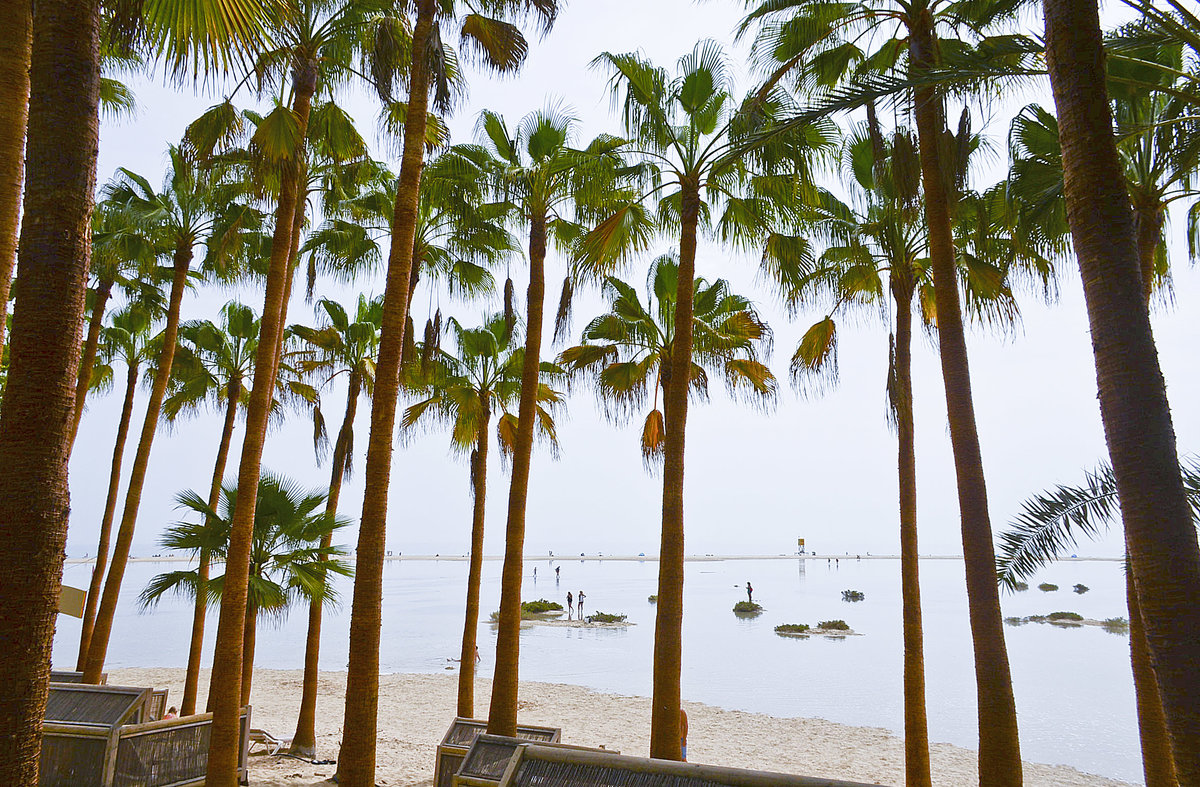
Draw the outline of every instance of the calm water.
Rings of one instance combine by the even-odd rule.
[[[852,556],[831,567],[824,559],[693,562],[686,568],[683,683],[684,699],[783,717],[819,717],[849,724],[902,730],[900,578],[898,560],[856,560]],[[1025,760],[1066,764],[1088,772],[1139,782],[1141,771],[1127,637],[1090,627],[1071,629],[1031,624],[1006,628]],[[587,610],[627,614],[634,625],[620,631],[535,627],[522,631],[521,679],[576,684],[620,694],[650,695],[654,608],[646,598],[657,591],[657,563],[575,560],[528,562],[523,597],[565,601],[566,591],[587,593]],[[391,561],[386,568],[381,669],[385,672],[442,672],[458,653],[467,569],[466,561]],[[930,740],[976,747],[975,693],[962,561],[924,559],[921,564]],[[185,666],[192,609],[186,601],[167,600],[149,615],[137,612],[136,595],[152,575],[181,567],[177,564],[131,563],[108,657],[108,667]],[[1123,575],[1117,562],[1068,562],[1052,567],[1032,582],[1030,591],[1002,598],[1006,617],[1070,610],[1095,619],[1126,616]],[[260,624],[256,665],[270,668],[301,669],[307,615],[297,611],[281,625]],[[348,645],[350,580],[342,583],[344,605],[323,624],[322,670],[344,670]],[[841,640],[781,638],[772,632],[776,624],[844,618],[861,636]],[[55,644],[55,665],[72,667],[79,629],[77,620],[61,616]],[[499,606],[500,561],[487,561],[484,570],[482,617]],[[739,620],[730,611],[749,579],[766,613],[753,620]],[[480,627],[481,671],[489,674],[494,660],[495,630],[485,621]],[[70,565],[64,580],[86,588],[90,565]],[[843,603],[840,591],[853,588],[866,593],[863,602]],[[1043,580],[1063,589],[1045,594],[1035,588]],[[1076,582],[1092,588],[1082,596],[1070,591]],[[215,622],[210,615],[209,658]],[[556,583],[553,566],[562,567]]]

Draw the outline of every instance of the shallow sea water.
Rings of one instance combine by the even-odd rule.
[[[901,611],[899,561],[842,556],[835,565],[823,559],[689,561],[686,570],[682,692],[686,700],[783,717],[818,717],[853,725],[903,730]],[[1140,783],[1141,769],[1127,637],[1092,627],[1066,629],[1044,624],[1005,627],[1019,717],[1023,759],[1064,764],[1088,772]],[[657,563],[543,558],[526,562],[523,598],[565,601],[566,592],[587,594],[586,611],[626,614],[633,625],[623,629],[527,628],[522,632],[521,679],[575,684],[617,694],[650,695],[655,607],[646,598],[657,591]],[[465,561],[390,560],[385,570],[381,669],[385,672],[442,672],[458,654],[468,565]],[[962,560],[928,559],[920,562],[930,740],[976,747],[975,689]],[[139,612],[135,597],[154,574],[180,568],[180,563],[130,563],[108,656],[108,668],[144,666],[184,667],[192,609],[185,600],[167,599],[150,613]],[[1127,616],[1121,564],[1109,561],[1069,561],[1047,568],[1024,593],[1001,595],[1005,616],[1024,616],[1068,610],[1096,619]],[[302,669],[307,614],[297,608],[282,624],[260,623],[256,665],[276,669]],[[352,580],[343,580],[341,608],[329,612],[323,625],[322,670],[345,670]],[[486,616],[499,605],[500,561],[486,561],[484,568],[480,629],[481,673],[491,674],[496,635]],[[842,618],[860,635],[839,640],[782,638],[772,631],[778,623],[815,623]],[[61,616],[54,649],[55,666],[72,667],[80,624]],[[758,619],[738,619],[732,612],[733,603],[745,599],[748,579],[765,611]],[[68,564],[64,582],[86,588],[90,565]],[[862,590],[863,602],[842,602],[842,590]],[[1045,580],[1061,586],[1057,592],[1042,593],[1035,586]],[[212,614],[206,643],[209,660],[216,619]],[[1091,587],[1085,595],[1071,592],[1077,582]]]

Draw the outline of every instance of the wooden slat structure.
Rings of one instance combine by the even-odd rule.
[[[452,781],[454,787],[498,787],[506,771],[518,748],[529,741],[518,738],[485,734],[478,735],[472,744]],[[580,751],[596,752],[602,754],[619,754],[619,751],[576,746],[559,743],[547,743],[542,745]]]
[[[861,783],[752,770],[610,754],[532,743],[521,743],[517,748],[500,782],[501,787],[614,787],[873,787]]]
[[[199,787],[204,784],[212,719],[211,713],[163,720],[149,720],[155,708],[165,704],[166,692],[148,688],[70,684],[51,684],[40,760],[39,787]],[[243,785],[248,781],[246,758],[248,747],[250,707],[241,710],[241,744],[238,774]]]
[[[51,682],[64,683],[83,683],[83,673],[78,671],[69,671],[51,670]],[[99,684],[107,684],[107,673],[101,673]]]
[[[438,747],[435,768],[435,787],[452,787],[454,775],[477,737],[486,731],[487,721],[456,717]],[[561,728],[546,727],[527,725],[517,725],[517,738],[547,743],[557,743],[561,737]]]

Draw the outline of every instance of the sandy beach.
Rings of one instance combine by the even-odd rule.
[[[892,785],[903,784],[903,740],[886,730],[849,726],[818,719],[788,719],[721,709],[697,703],[684,703],[690,719],[689,757],[691,761]],[[377,776],[378,785],[432,785],[436,746],[455,714],[456,674],[390,674],[381,676]],[[520,722],[562,727],[564,743],[607,747],[643,757],[649,749],[650,699],[604,694],[576,686],[541,683],[521,683]],[[255,670],[252,698],[253,726],[287,738],[294,731],[302,674],[298,671]],[[258,787],[306,787],[327,784],[335,766],[260,754],[257,746],[251,760],[251,785]],[[317,759],[334,759],[341,736],[345,672],[321,673]],[[941,787],[977,785],[975,751],[946,744],[932,746],[933,781]],[[1114,787],[1127,783],[1082,773],[1068,767],[1026,763],[1025,785],[1055,787]],[[122,669],[109,672],[109,683],[169,688],[171,702],[182,696],[182,669]],[[476,693],[476,716],[485,717],[491,681],[479,680]],[[201,676],[201,706],[209,676]]]

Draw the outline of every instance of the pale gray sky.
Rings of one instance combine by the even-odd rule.
[[[777,406],[769,414],[737,407],[717,389],[711,403],[690,410],[686,480],[687,553],[781,553],[794,551],[797,536],[818,552],[898,552],[894,437],[884,422],[887,330],[876,318],[854,324],[843,323],[840,388],[819,399],[803,399],[784,385]],[[1062,265],[1061,296],[1051,308],[1025,292],[1022,325],[1009,337],[975,331],[970,336],[972,377],[994,526],[1000,529],[1026,496],[1054,483],[1073,482],[1105,455],[1090,345],[1078,274],[1072,262]],[[563,99],[581,119],[580,137],[619,131],[601,75],[586,68],[598,52],[638,50],[668,68],[701,37],[730,42],[741,4],[679,0],[577,0],[566,7],[550,37],[533,43],[526,67],[516,79],[497,80],[473,74],[470,94],[451,121],[455,141],[469,141],[480,108],[498,110],[512,122],[550,100]],[[643,472],[637,447],[638,424],[616,428],[603,420],[589,390],[573,392],[559,426],[563,456],[555,463],[543,450],[534,457],[527,522],[527,554],[657,553],[661,480]],[[464,553],[469,541],[470,513],[466,463],[448,455],[446,434],[434,430],[395,450],[387,547],[407,553]],[[918,338],[914,353],[921,553],[961,554],[956,497],[940,371],[931,341]],[[1195,369],[1200,328],[1189,312],[1200,291],[1200,274],[1186,261],[1181,221],[1170,225],[1175,266],[1175,305],[1158,309],[1153,320],[1181,452],[1200,446],[1200,377]],[[140,110],[134,119],[103,125],[98,180],[104,183],[120,165],[159,181],[167,142],[178,140],[186,124],[218,99],[136,78]],[[206,489],[220,429],[219,415],[207,415],[158,433],[140,514],[134,554],[157,552],[153,542],[164,525],[177,519],[172,497],[184,488]],[[72,460],[70,555],[94,552],[120,402],[118,392],[90,400]],[[788,360],[803,330],[823,314],[811,310],[790,321],[756,282],[754,262],[707,243],[701,246],[697,272],[709,278],[724,277],[757,301],[776,333],[772,370],[786,380]],[[271,434],[262,465],[315,485],[328,484],[328,468],[315,466],[308,416],[296,413]],[[487,553],[501,552],[509,480],[495,461],[489,471]],[[260,312],[262,293],[202,291],[185,299],[185,319],[207,317],[234,294]],[[376,105],[364,93],[341,97],[366,134],[374,136]],[[1001,153],[1011,110],[1030,99],[1024,96],[1011,106],[993,107],[986,131]],[[350,289],[322,283],[320,293],[348,303],[355,292],[381,292],[380,277]],[[361,511],[361,474],[356,474],[343,490],[341,512],[356,517]],[[499,304],[452,305],[442,298],[443,309],[469,324]],[[367,440],[369,406],[359,408],[356,464],[361,472]],[[339,423],[345,389],[324,391],[327,419]],[[1081,548],[1081,555],[1119,553],[1119,537]],[[593,296],[576,309],[575,334],[600,305]],[[288,322],[313,322],[312,307],[296,298]],[[548,302],[556,299],[563,261],[549,265]],[[141,395],[125,463],[130,463],[146,395]],[[429,292],[422,288],[415,300],[414,319],[424,321]],[[743,84],[749,84],[741,46],[736,55]],[[376,146],[376,155],[397,163],[390,147]],[[513,275],[523,293],[522,264],[514,261]],[[641,284],[644,265],[626,277]],[[995,179],[1006,163],[998,158],[990,176]]]

